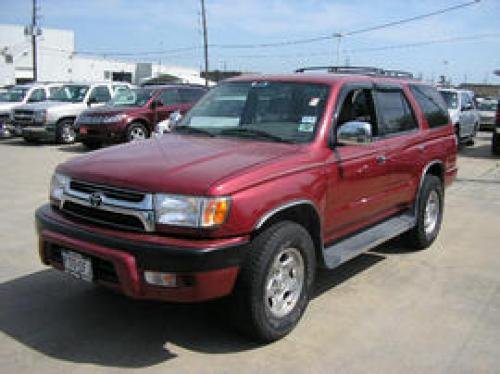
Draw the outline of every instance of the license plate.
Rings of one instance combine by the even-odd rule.
[[[63,250],[62,253],[63,263],[64,267],[64,271],[72,275],[77,278],[90,282],[92,282],[93,278],[92,264],[90,259],[78,253],[71,251]]]

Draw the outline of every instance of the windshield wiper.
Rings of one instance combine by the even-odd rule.
[[[223,135],[232,135],[255,136],[259,138],[263,138],[268,139],[279,142],[286,143],[293,143],[293,141],[277,136],[261,130],[251,128],[243,127],[236,128],[232,128],[223,130],[218,134]]]
[[[181,132],[192,133],[198,134],[202,134],[211,137],[215,137],[215,134],[211,133],[210,131],[195,127],[183,125],[184,126],[176,126],[174,127],[174,131],[178,131],[181,130]]]

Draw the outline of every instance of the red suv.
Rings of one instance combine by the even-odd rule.
[[[232,295],[230,316],[234,318],[237,326],[263,342],[281,338],[294,328],[308,305],[317,267],[332,269],[387,240],[403,234],[409,245],[420,249],[428,247],[437,237],[443,216],[444,190],[456,177],[456,138],[442,98],[432,86],[407,78],[390,78],[391,73],[380,69],[350,69],[351,74],[337,74],[344,70],[330,68],[334,73],[236,77],[222,83],[205,95],[168,135],[77,157],[58,166],[52,179],[49,203],[36,211],[40,257],[44,263],[83,279],[116,289],[133,298],[164,300],[174,302],[196,302]]]
[[[153,131],[156,123],[166,119],[174,112],[186,113],[205,93],[206,89],[200,86],[180,85],[170,85],[168,86],[147,86],[142,88],[122,90],[118,91],[111,101],[104,106],[90,109],[83,112],[77,119],[75,125],[78,135],[78,139],[89,148],[97,148],[103,143],[137,140],[148,138]]]

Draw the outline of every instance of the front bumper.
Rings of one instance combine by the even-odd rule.
[[[67,250],[77,252],[91,259],[95,277],[93,281],[121,292],[130,297],[140,299],[151,299],[178,302],[197,302],[222,297],[231,293],[248,246],[248,237],[215,240],[193,240],[170,238],[149,234],[112,231],[74,222],[67,219],[49,205],[45,205],[37,210],[35,215],[37,231],[39,236],[39,251],[42,262],[63,271],[60,251]],[[189,281],[178,287],[164,287],[147,284],[144,279],[144,270],[173,273]]]
[[[77,141],[89,140],[105,142],[117,142],[121,141],[125,139],[125,131],[126,125],[121,122],[116,123],[96,124],[90,124],[81,123],[77,124],[76,133],[77,131]]]

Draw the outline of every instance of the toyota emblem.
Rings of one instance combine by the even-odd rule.
[[[97,192],[93,192],[95,193],[90,194],[89,198],[89,202],[91,206],[95,208],[99,207],[102,203],[103,198],[101,193]]]

